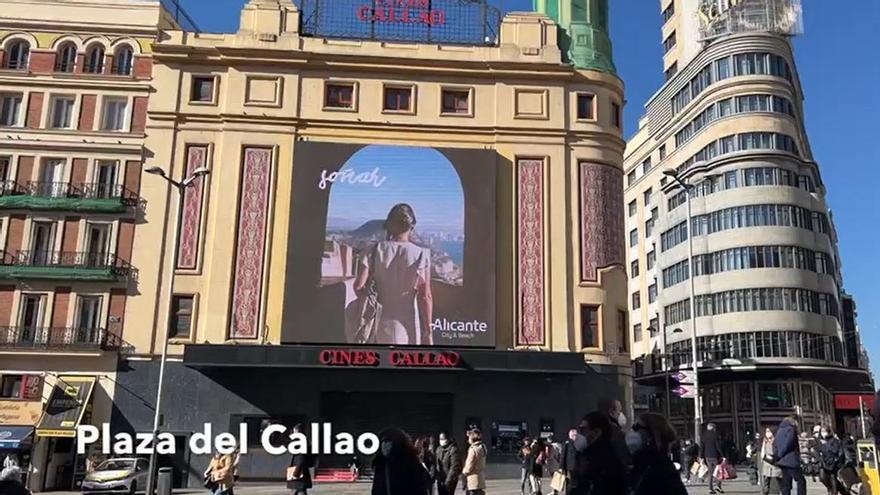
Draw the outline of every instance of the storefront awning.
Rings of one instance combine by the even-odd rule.
[[[37,436],[48,437],[75,437],[76,427],[81,421],[91,398],[96,380],[96,377],[70,376],[59,376],[48,402],[45,410],[36,430]]]
[[[0,448],[7,449],[17,449],[31,436],[34,431],[34,428],[29,426],[0,426]]]

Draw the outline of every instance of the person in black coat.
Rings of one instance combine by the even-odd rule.
[[[703,435],[701,449],[703,456],[709,470],[708,474],[709,480],[709,494],[723,493],[721,481],[714,477],[716,468],[724,457],[724,450],[721,442],[717,434],[715,424],[709,422]]]
[[[438,495],[450,495],[454,492],[462,471],[462,460],[454,440],[445,433],[440,433],[439,438],[439,445],[435,452],[436,464],[435,475],[437,486]]]
[[[308,489],[312,488],[311,474],[310,469],[314,464],[312,455],[307,452],[293,455],[290,462],[289,467],[294,469],[288,473],[287,487],[293,492],[293,495],[306,495]],[[298,424],[293,429],[293,433],[302,433],[303,426]]]
[[[392,428],[384,431],[379,435],[381,446],[373,462],[374,476],[371,495],[427,495],[429,488],[429,478],[428,473],[419,461],[418,454],[409,436],[400,429]]]
[[[568,440],[563,444],[560,460],[560,470],[567,475],[569,475],[574,471],[576,464],[576,459],[577,451],[575,445],[578,437],[578,433],[577,429],[573,428],[568,432]]]
[[[799,421],[797,416],[789,416],[780,423],[775,436],[773,445],[774,457],[774,464],[782,470],[782,478],[780,490],[780,495],[791,495],[793,482],[797,484],[797,495],[806,495],[807,490],[806,481],[801,464],[798,436]]]
[[[828,427],[822,427],[821,434],[821,438],[818,450],[820,473],[820,480],[827,490],[828,495],[837,495],[840,490],[837,475],[838,471],[843,467],[844,456],[840,440],[833,435]]]
[[[584,437],[586,441],[579,442],[577,437],[570,442],[576,458],[574,463],[569,472],[569,478],[567,486],[567,495],[625,495],[627,489],[625,475],[625,467],[616,453],[613,441],[613,426],[609,418],[605,414],[596,412],[588,415],[582,420],[580,432]]]
[[[692,467],[697,462],[700,457],[700,446],[691,440],[686,440],[683,447],[681,461],[686,481],[689,483],[692,477],[696,478],[696,476],[692,474]]]
[[[633,431],[638,434],[639,440],[633,451],[633,469],[631,475],[632,494],[637,495],[687,495],[687,491],[671,458],[671,447],[676,439],[676,434],[664,416],[653,413],[644,413],[633,426]]]

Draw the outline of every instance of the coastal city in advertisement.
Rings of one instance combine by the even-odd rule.
[[[880,361],[877,245],[877,136],[880,3],[873,0],[35,0],[0,0],[0,495],[880,495],[880,395],[875,377]]]

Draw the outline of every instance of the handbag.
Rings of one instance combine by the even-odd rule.
[[[378,325],[381,318],[382,306],[378,299],[378,289],[374,274],[375,269],[376,253],[379,247],[375,246],[370,255],[370,269],[369,276],[361,292],[361,301],[360,312],[356,330],[354,336],[354,343],[359,344],[375,344]]]
[[[567,477],[564,472],[560,470],[553,473],[550,485],[552,489],[558,492],[564,493],[566,490],[567,481]]]
[[[302,473],[299,472],[297,466],[289,466],[286,470],[286,481],[292,481],[302,479]]]

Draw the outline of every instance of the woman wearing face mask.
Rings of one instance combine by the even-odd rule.
[[[827,426],[823,426],[821,430],[821,437],[818,449],[819,456],[820,480],[827,490],[828,495],[835,495],[840,491],[837,475],[843,463],[843,452],[840,440],[833,435]]]
[[[632,486],[634,495],[687,495],[686,489],[670,456],[671,447],[676,438],[675,432],[663,415],[647,413],[642,415],[633,427],[639,438],[635,441],[629,441],[633,454]]]
[[[774,430],[766,427],[760,451],[760,457],[759,461],[760,467],[761,483],[762,495],[769,495],[771,488],[775,486],[777,491],[782,473],[780,468],[770,463],[775,459],[774,454]]]
[[[428,493],[429,481],[428,474],[419,461],[418,454],[409,436],[401,430],[392,428],[384,431],[379,435],[380,441],[380,449],[373,462],[374,476],[371,495],[424,495]]]
[[[622,495],[626,494],[625,468],[615,450],[612,438],[614,429],[609,417],[604,413],[595,412],[588,415],[582,420],[580,430],[573,441],[576,458],[573,467],[568,473],[567,495]],[[579,448],[578,444],[586,444]]]

